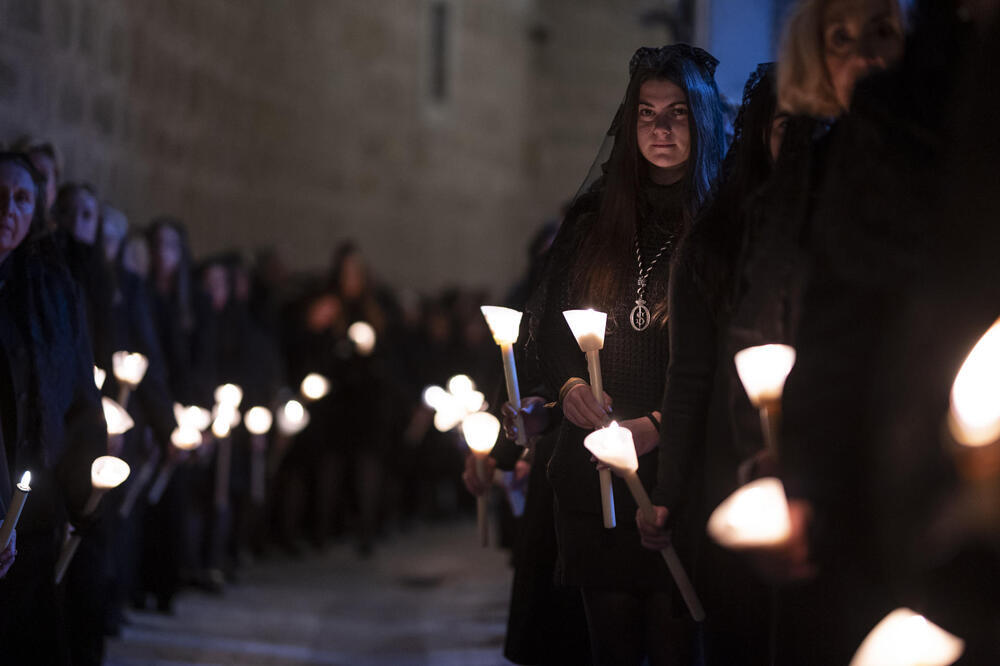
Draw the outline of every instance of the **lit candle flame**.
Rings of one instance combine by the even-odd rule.
[[[31,473],[30,471],[25,471],[20,482],[18,486],[21,490],[26,492],[30,491]]]
[[[110,435],[118,435],[123,434],[131,429],[134,425],[134,421],[125,409],[115,401],[105,396],[102,399],[102,403],[104,415],[106,421],[107,431]]]
[[[500,430],[500,424],[498,418],[487,412],[477,412],[467,416],[461,421],[463,435],[470,449],[479,454],[486,454],[491,451],[498,437]]]
[[[214,396],[215,400],[219,405],[223,405],[231,407],[235,409],[240,405],[243,397],[243,391],[239,386],[231,383],[227,383],[218,387],[215,391]]]
[[[627,428],[620,427],[618,423],[613,421],[609,426],[594,431],[585,438],[584,445],[597,459],[609,466],[623,472],[634,472],[638,470],[638,460],[631,431]]]
[[[93,461],[91,471],[92,484],[94,488],[103,489],[108,489],[115,488],[126,480],[130,473],[130,466],[123,460],[113,456],[101,456]]]
[[[457,397],[470,393],[475,390],[475,385],[471,378],[464,374],[460,374],[450,378],[447,384],[448,392]]]
[[[200,431],[205,431],[212,425],[212,415],[210,411],[201,407],[194,405],[185,407],[177,403],[174,403],[174,413],[177,424],[184,428],[191,428]]]
[[[309,421],[309,414],[298,400],[288,400],[284,405],[277,413],[276,418],[279,431],[284,435],[288,436],[297,434],[307,426]]]
[[[260,406],[255,406],[248,411],[245,416],[245,422],[247,429],[251,434],[260,435],[267,433],[272,426],[273,418],[270,410]]]
[[[979,340],[964,361],[952,387],[949,424],[952,434],[958,442],[967,446],[982,446],[997,441],[1000,436],[1000,319]]]
[[[481,306],[480,310],[485,318],[497,345],[514,344],[518,338],[522,315],[520,311],[498,306]]]
[[[99,390],[103,388],[104,383],[106,379],[106,371],[102,369],[95,365],[94,368],[94,378],[96,386]]]
[[[133,388],[137,386],[142,380],[148,368],[148,359],[143,355],[139,353],[130,353],[126,351],[119,351],[112,354],[113,371],[116,378],[123,383]]]
[[[788,505],[783,486],[778,478],[769,477],[756,480],[740,488],[720,504],[710,516],[707,527],[708,534],[723,547],[734,549],[745,549],[777,546],[787,541],[791,533],[791,523]]]
[[[348,337],[354,344],[359,354],[363,356],[367,356],[371,354],[375,347],[376,343],[376,334],[374,328],[369,324],[362,321],[357,321],[348,328]]]
[[[572,310],[564,311],[563,314],[570,328],[582,351],[586,352],[597,351],[603,348],[606,328],[607,314],[591,309],[584,310]]]
[[[752,403],[758,407],[770,401],[780,400],[785,382],[795,362],[795,350],[791,346],[780,344],[769,344],[744,349],[736,353],[734,359],[740,379]]]
[[[310,373],[301,381],[300,389],[303,396],[310,400],[318,400],[324,397],[329,393],[330,387],[330,381],[325,377],[316,373]]]
[[[184,425],[180,425],[171,432],[171,444],[178,449],[186,451],[198,448],[202,443],[203,438],[202,433],[199,429]]]
[[[900,608],[887,615],[866,637],[850,662],[850,666],[948,666],[958,660],[964,652],[964,642],[908,608]]]

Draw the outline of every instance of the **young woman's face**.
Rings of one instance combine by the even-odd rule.
[[[93,245],[97,237],[99,219],[97,199],[85,190],[79,187],[69,196],[63,217],[60,221],[63,226],[70,231],[75,239],[81,243],[88,245]]]
[[[669,80],[651,79],[641,84],[638,97],[637,136],[639,151],[651,166],[651,176],[654,182],[665,184],[676,182],[682,177],[690,154],[690,132],[688,103],[686,94],[679,86]]]
[[[29,232],[36,205],[35,187],[30,175],[24,168],[10,162],[0,163],[0,260],[21,244]]]
[[[161,226],[156,232],[153,257],[155,270],[160,277],[172,276],[176,271],[181,261],[182,255],[182,248],[180,235],[176,230],[168,226]]]
[[[822,27],[824,58],[827,72],[839,102],[844,109],[848,108],[856,81],[873,69],[884,69],[898,60],[903,52],[903,34],[898,15],[894,10],[894,0],[830,0],[825,8]]]

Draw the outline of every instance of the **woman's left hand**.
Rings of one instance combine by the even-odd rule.
[[[641,456],[655,449],[659,441],[659,432],[653,425],[649,418],[644,416],[619,422],[619,426],[628,429],[632,433],[633,441],[636,451],[637,457]],[[590,461],[594,462],[598,470],[608,469],[609,467],[592,456]],[[658,412],[653,414],[658,416]]]

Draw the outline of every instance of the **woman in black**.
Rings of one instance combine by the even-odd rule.
[[[581,441],[589,432],[614,418],[632,431],[640,457],[639,476],[650,487],[656,472],[657,414],[667,369],[666,285],[673,245],[708,195],[723,149],[721,108],[713,76],[716,60],[706,52],[682,44],[655,49],[638,49],[630,64],[630,79],[623,103],[608,134],[615,141],[602,176],[574,201],[552,249],[546,272],[527,309],[527,356],[537,361],[549,394],[560,395],[564,416],[547,471],[554,491],[559,558],[557,574],[561,583],[582,589],[596,664],[638,664],[647,656],[654,665],[686,658],[692,646],[683,608],[660,556],[641,547],[633,518],[637,507],[622,482],[613,483],[618,528],[607,530],[602,525],[598,473]],[[605,405],[599,405],[582,377],[587,377],[585,360],[563,317],[563,310],[591,307],[608,312],[608,329],[601,357],[605,389]]]
[[[0,467],[0,510],[6,511],[14,487],[25,470],[32,471],[31,491],[17,527],[17,558],[0,583],[0,639],[5,663],[68,663],[67,645],[59,617],[61,611],[52,579],[65,521],[83,522],[82,510],[90,493],[90,463],[107,450],[107,432],[99,395],[93,380],[93,363],[83,307],[76,285],[64,267],[52,238],[43,230],[44,181],[22,154],[2,153],[0,157],[0,384],[0,437],[3,443]]]
[[[677,251],[669,286],[670,356],[664,400],[657,484],[652,496],[659,525],[647,525],[639,513],[639,525],[646,545],[656,551],[671,542],[667,531],[661,528],[669,518],[675,543],[693,545],[698,555],[694,573],[706,608],[705,653],[706,664],[764,664],[767,659],[767,592],[740,558],[707,541],[704,528],[709,512],[739,486],[738,470],[742,462],[756,453],[734,447],[728,407],[733,394],[741,391],[724,342],[732,300],[732,285],[746,218],[744,205],[770,174],[774,154],[780,143],[784,114],[777,113],[773,64],[760,65],[746,83],[734,139],[723,166],[723,181],[712,203],[687,234]]]

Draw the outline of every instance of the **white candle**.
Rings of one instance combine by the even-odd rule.
[[[563,311],[563,314],[581,350],[586,354],[591,390],[598,405],[603,409],[604,404],[602,376],[598,351],[604,347],[607,314],[592,309]],[[609,470],[601,469],[599,475],[602,504],[603,523],[605,528],[610,529],[616,527],[616,522],[611,474]]]
[[[734,360],[738,374],[752,404],[759,409],[766,448],[776,455],[778,451],[778,433],[780,429],[780,406],[785,382],[795,362],[796,354],[794,348],[781,344],[769,344],[744,349],[736,353]]]
[[[485,459],[495,444],[500,430],[500,423],[493,415],[486,412],[479,412],[466,416],[462,422],[462,432],[469,447],[473,452],[476,458],[476,472],[481,482],[488,482],[485,471]],[[479,495],[477,499],[477,519],[481,543],[483,547],[489,546],[489,528],[487,512],[487,499],[485,495]]]
[[[655,510],[643,485],[637,474],[638,461],[631,432],[612,421],[610,426],[595,431],[585,438],[584,445],[598,460],[612,467],[625,478],[627,485],[645,520],[651,524],[655,523]],[[704,620],[705,612],[685,570],[672,545],[661,550],[661,554],[694,620],[699,622]]]
[[[83,516],[88,516],[95,512],[103,496],[110,490],[118,486],[126,480],[130,473],[129,465],[121,459],[113,456],[101,456],[93,461],[91,471],[92,491],[83,511]],[[55,568],[55,583],[60,584],[71,562],[82,538],[70,527]]]
[[[516,442],[522,446],[527,446],[527,440],[524,430],[523,418],[520,413],[521,401],[514,354],[513,345],[518,339],[522,313],[512,309],[494,306],[482,306],[481,310],[486,320],[495,341],[501,349],[509,403],[519,412],[516,418],[517,436]]]
[[[264,503],[266,495],[266,454],[267,442],[266,435],[272,426],[273,420],[271,412],[266,408],[257,406],[250,409],[246,414],[245,421],[248,430],[251,434],[251,501],[258,506]]]
[[[958,660],[964,652],[964,642],[908,608],[900,608],[887,615],[866,637],[855,654],[849,666],[949,666]]]
[[[720,504],[710,516],[707,526],[708,533],[721,546],[735,550],[776,547],[786,543],[792,531],[788,505],[782,483],[777,478],[765,477],[754,481],[740,488]]]
[[[120,435],[129,431],[134,425],[134,421],[125,409],[120,404],[109,398],[103,395],[102,400],[102,405],[107,427],[107,431],[109,435]]]
[[[0,552],[3,552],[8,546],[13,532],[18,522],[26,500],[27,496],[31,489],[30,487],[31,475],[30,471],[25,471],[19,484],[16,485],[2,526],[0,526]]]
[[[119,514],[122,519],[127,518],[130,514],[139,496],[143,489],[152,477],[156,470],[160,455],[159,448],[153,448],[149,456],[140,469],[139,473],[131,483],[127,490],[126,496],[119,509]]]
[[[132,353],[125,351],[119,351],[112,354],[112,368],[115,376],[121,384],[121,389],[118,402],[122,407],[127,407],[130,391],[134,390],[141,382],[148,368],[148,359],[140,353]]]

